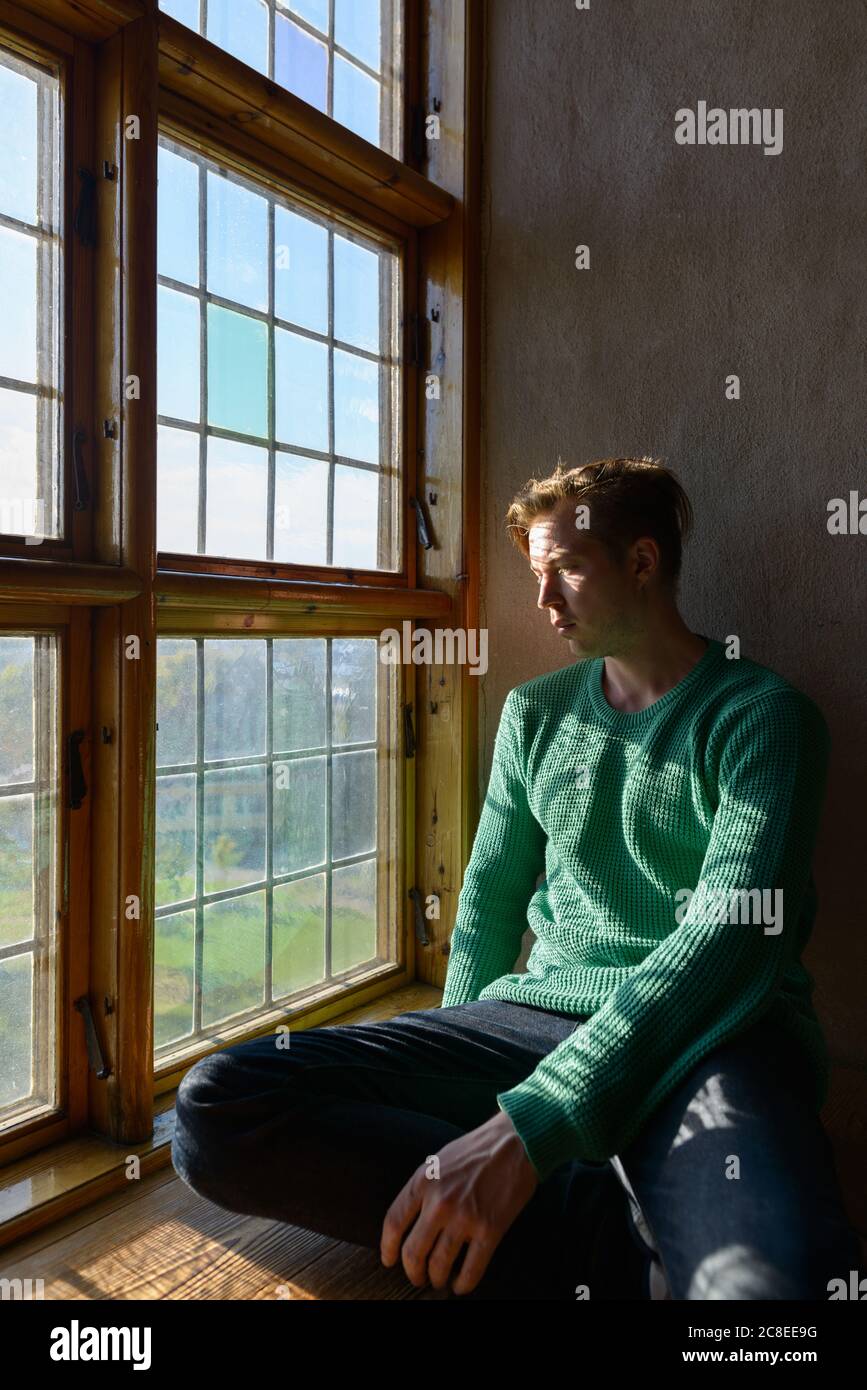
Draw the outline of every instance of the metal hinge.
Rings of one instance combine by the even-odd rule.
[[[427,946],[430,942],[426,930],[426,921],[423,906],[424,901],[421,892],[416,886],[409,890],[409,897],[414,901],[415,935],[419,944]]]
[[[88,996],[84,995],[74,1001],[74,1007],[82,1015],[84,1022],[89,1063],[99,1080],[106,1079],[111,1073],[111,1069],[105,1062],[97,1034]]]
[[[430,534],[428,522],[424,504],[421,499],[413,496],[409,500],[410,506],[414,508],[416,513],[417,536],[419,542],[425,550],[432,548],[433,544]]]

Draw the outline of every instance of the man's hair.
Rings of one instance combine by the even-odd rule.
[[[630,545],[641,536],[652,536],[660,547],[660,580],[665,586],[676,587],[681,568],[682,546],[692,526],[692,509],[686,493],[672,472],[658,460],[643,458],[609,458],[566,469],[559,458],[554,474],[544,479],[531,478],[514,498],[505,517],[510,540],[529,558],[528,530],[537,518],[559,506],[564,499],[574,499],[576,505],[588,505],[590,525],[584,533],[599,540],[622,562]]]

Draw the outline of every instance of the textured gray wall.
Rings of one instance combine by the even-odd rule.
[[[867,4],[857,0],[591,0],[590,11],[577,11],[572,0],[487,0],[485,156],[485,516],[483,532],[483,622],[489,630],[489,672],[482,680],[483,788],[503,699],[516,683],[574,659],[535,606],[535,586],[526,563],[506,538],[502,517],[513,494],[530,475],[607,454],[654,454],[677,472],[693,499],[697,524],[684,564],[681,607],[691,628],[713,636],[740,635],[743,654],[779,671],[817,700],[829,721],[834,746],[830,791],[815,870],[822,908],[806,961],[817,980],[817,1000],[836,1058],[867,1063],[864,1013],[867,742],[864,714],[867,689],[867,535],[828,535],[827,502],[857,488],[867,497],[867,396],[865,392],[867,141],[863,107]],[[675,111],[707,106],[784,109],[784,145],[776,157],[755,146],[680,146],[674,141]],[[741,377],[741,401],[725,400],[725,377]],[[574,268],[577,244],[590,245],[591,270]]]

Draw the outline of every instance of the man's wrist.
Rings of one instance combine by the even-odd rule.
[[[539,1176],[527,1152],[526,1147],[508,1112],[500,1108],[488,1123],[497,1142],[506,1145],[514,1155],[522,1160],[534,1177],[538,1180]]]

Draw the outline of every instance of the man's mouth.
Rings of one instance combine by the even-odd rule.
[[[558,631],[565,631],[575,626],[574,622],[568,621],[562,621],[554,624],[555,629]]]

